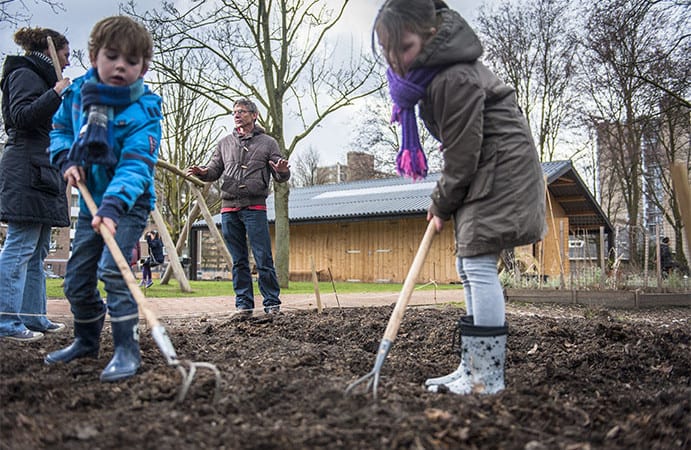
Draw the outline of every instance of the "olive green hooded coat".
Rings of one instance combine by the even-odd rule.
[[[431,195],[433,201],[429,211],[443,219],[454,218],[457,256],[465,257],[492,253],[541,240],[545,233],[545,181],[538,155],[527,123],[516,102],[514,90],[502,82],[478,60],[482,53],[482,47],[476,35],[458,13],[449,9],[440,9],[437,33],[424,47],[410,68],[443,66],[442,70],[429,84],[419,106],[422,119],[429,130],[442,144],[444,165],[441,177]]]

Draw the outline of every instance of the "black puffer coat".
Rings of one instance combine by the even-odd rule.
[[[51,64],[35,55],[9,56],[5,60],[0,84],[3,93],[2,104],[2,112],[8,140],[0,162],[0,220],[6,222],[30,222],[62,227],[70,224],[66,192],[66,185],[58,170],[51,166],[47,152],[52,118],[61,103],[61,98],[52,88],[58,79]]]

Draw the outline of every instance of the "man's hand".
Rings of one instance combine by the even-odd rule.
[[[67,169],[63,175],[64,180],[71,186],[76,187],[79,181],[83,181],[85,178],[85,173],[83,167],[74,165]]]
[[[444,224],[444,220],[439,217],[434,215],[430,212],[428,210],[427,215],[427,221],[433,220],[435,225],[436,230],[437,232],[441,232],[443,228]]]
[[[194,176],[198,175],[205,176],[208,172],[208,168],[206,167],[195,166],[191,166],[186,169],[185,174],[188,176]]]
[[[114,236],[116,232],[116,226],[115,222],[111,219],[107,217],[102,217],[97,215],[93,217],[91,224],[94,231],[100,234],[100,226],[101,224],[105,225],[112,235]]]
[[[272,162],[270,159],[269,163],[273,170],[277,172],[277,173],[281,173],[288,172],[290,167],[288,160],[282,158],[280,159],[279,159],[277,163]]]

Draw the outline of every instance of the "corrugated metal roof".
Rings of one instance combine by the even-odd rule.
[[[423,180],[415,181],[401,177],[368,180],[336,184],[320,185],[291,189],[289,200],[289,218],[291,222],[312,222],[355,219],[368,217],[397,216],[425,214],[431,202],[430,194],[440,177],[441,173],[433,173]],[[573,183],[564,183],[563,180],[571,180],[580,185],[575,188],[587,208],[597,216],[601,214],[598,206],[576,173],[570,161],[555,161],[542,164],[551,192],[556,195],[550,184],[558,181],[560,185],[559,189],[564,189],[567,185],[573,188]],[[270,224],[275,220],[274,197],[272,193],[267,199],[267,213]],[[206,227],[205,221],[199,220],[192,227]],[[597,222],[609,225],[603,215],[597,218]],[[219,226],[222,217],[218,214],[214,218],[214,222]],[[577,192],[563,191],[568,195]]]
[[[441,174],[433,174],[422,180],[416,182],[400,177],[315,186],[291,189],[289,201],[289,217],[291,221],[317,221],[335,219],[415,214],[425,212],[430,203],[430,194]],[[274,197],[272,193],[267,200],[267,206],[269,221],[274,221]]]

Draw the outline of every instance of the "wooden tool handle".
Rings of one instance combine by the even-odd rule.
[[[434,220],[430,220],[423,238],[404,282],[402,289],[387,327],[384,334],[384,339],[393,342],[396,336],[406,308],[415,286],[415,281],[419,273],[427,255],[436,232]]]
[[[113,235],[105,224],[101,223],[99,230],[115,261],[129,289],[151,328],[160,326],[158,319],[154,313],[146,306],[146,298],[139,287],[128,263],[121,251]],[[78,181],[78,188],[91,214],[95,216],[98,210],[97,206],[90,193],[83,181]]]
[[[54,69],[56,73],[58,81],[63,79],[62,70],[55,46],[51,37],[49,35],[47,38],[48,48],[53,64]]]

